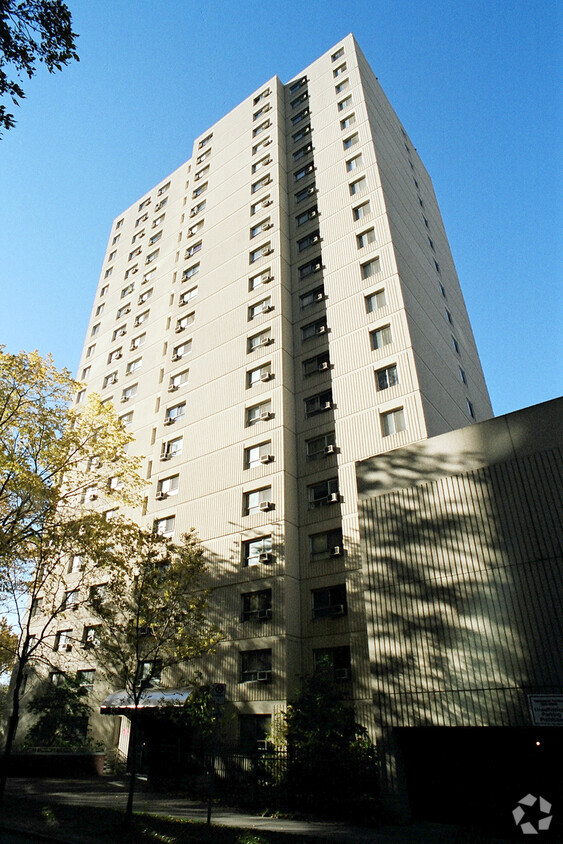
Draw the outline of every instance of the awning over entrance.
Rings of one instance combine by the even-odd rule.
[[[138,705],[138,709],[162,708],[170,706],[181,706],[186,702],[193,690],[188,688],[180,689],[171,689],[151,688],[143,691]],[[101,703],[100,710],[101,714],[126,714],[134,709],[134,703],[132,698],[126,690],[121,690],[111,694]]]

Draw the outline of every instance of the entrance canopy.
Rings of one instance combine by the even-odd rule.
[[[178,689],[149,688],[143,691],[138,705],[138,709],[151,709],[181,706],[187,701],[193,690],[188,688]],[[101,714],[126,714],[135,708],[133,698],[125,689],[110,694],[101,704],[100,709]]]

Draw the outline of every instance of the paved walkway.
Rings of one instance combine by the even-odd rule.
[[[311,836],[318,836],[343,844],[450,844],[455,838],[456,829],[447,825],[424,823],[419,823],[406,826],[372,829],[319,820],[293,820],[261,817],[218,806],[213,806],[212,823],[217,825],[283,832],[295,835],[298,842]],[[128,780],[123,778],[87,780],[15,778],[8,780],[6,796],[23,797],[30,799],[40,799],[47,798],[54,803],[87,806],[104,806],[122,811],[125,807]],[[145,783],[140,782],[133,809],[146,813],[198,820],[206,820],[207,806],[203,803],[172,795],[151,792]]]

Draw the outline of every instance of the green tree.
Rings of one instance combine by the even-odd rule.
[[[14,623],[18,633],[6,736],[4,768],[0,780],[0,801],[3,795],[9,759],[20,716],[20,700],[30,665],[50,665],[57,624],[87,597],[89,586],[99,582],[113,562],[113,540],[121,520],[107,519],[107,512],[136,502],[142,482],[137,472],[139,461],[126,455],[130,439],[111,405],[103,405],[96,395],[77,406],[68,404],[81,388],[66,371],[58,372],[50,358],[44,359],[36,353],[12,355],[0,352],[0,607]],[[64,575],[73,568],[72,591],[67,588]]]
[[[13,631],[6,618],[0,617],[0,677],[11,672],[14,666],[15,660],[15,655],[17,650],[18,636]]]
[[[75,48],[76,33],[72,31],[71,13],[65,3],[60,0],[0,0],[0,97],[8,97],[16,106],[25,96],[21,83],[23,75],[32,78],[35,74],[37,61],[45,64],[50,73],[59,70],[73,60],[79,61]],[[0,138],[3,130],[8,130],[15,125],[14,115],[0,104]]]
[[[131,707],[131,746],[136,747],[138,712],[148,689],[161,686],[163,673],[213,651],[220,637],[218,632],[206,618],[207,594],[203,587],[203,580],[206,569],[203,550],[194,532],[184,535],[178,543],[156,533],[132,525],[124,526],[121,540],[115,551],[116,559],[121,559],[121,565],[114,565],[102,590],[92,595],[91,606],[93,614],[101,622],[95,657],[113,684],[126,691]],[[136,756],[133,752],[130,786],[125,817],[125,826],[130,825],[136,781]],[[202,712],[206,704],[202,699]]]
[[[34,725],[28,730],[25,741],[25,746],[58,749],[80,749],[89,745],[87,730],[88,719],[91,713],[91,709],[87,702],[87,690],[74,678],[68,677],[58,686],[48,682],[36,694],[27,706],[27,710],[38,717]]]

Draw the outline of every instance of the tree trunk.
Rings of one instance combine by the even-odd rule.
[[[123,824],[123,829],[129,829],[132,821],[134,795],[136,786],[137,762],[137,707],[135,707],[131,721],[130,744],[132,748],[131,762],[130,779],[128,797],[126,809]]]
[[[17,665],[15,676],[14,687],[12,699],[12,709],[8,720],[5,746],[2,763],[2,769],[0,773],[0,808],[3,807],[5,791],[12,748],[19,721],[20,705],[20,690],[23,678],[23,673],[25,665],[20,661]]]

